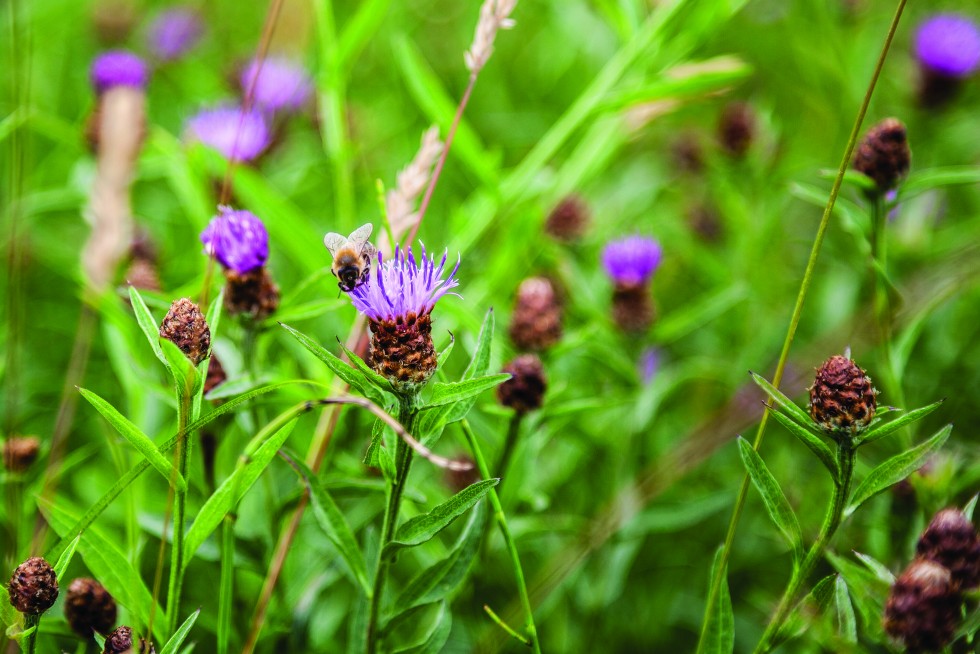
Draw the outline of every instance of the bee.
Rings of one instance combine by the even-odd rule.
[[[341,290],[349,293],[367,281],[371,270],[371,262],[377,254],[377,250],[368,240],[374,227],[371,223],[367,223],[354,231],[346,238],[340,234],[331,232],[325,235],[324,244],[334,258],[330,272],[339,279],[338,285]]]

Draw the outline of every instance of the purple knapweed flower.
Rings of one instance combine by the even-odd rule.
[[[915,54],[921,64],[936,73],[950,77],[959,78],[970,76],[980,67],[980,29],[975,22],[964,16],[952,13],[933,15],[920,25],[916,32],[914,42]]]
[[[313,91],[313,84],[307,71],[299,64],[283,57],[270,57],[261,62],[257,59],[253,59],[242,73],[240,80],[243,93],[248,94],[250,89],[254,105],[270,113],[281,111],[297,111],[308,101]]]
[[[199,16],[193,9],[178,7],[163,11],[153,20],[148,29],[147,37],[149,50],[159,61],[171,61],[179,58],[195,46],[199,41],[203,33],[203,26]]]
[[[223,267],[240,275],[244,275],[263,267],[269,256],[268,234],[262,221],[249,211],[241,210],[236,211],[221,205],[218,214],[210,222],[200,236],[206,254],[214,256]]]
[[[226,106],[201,111],[187,122],[187,132],[201,142],[221,152],[226,158],[247,162],[256,158],[268,147],[271,141],[270,132],[265,119],[261,113],[253,110],[245,111],[239,106]]]
[[[458,285],[455,275],[459,266],[459,260],[446,279],[441,278],[448,258],[445,251],[439,264],[435,264],[434,257],[428,256],[423,245],[421,263],[416,263],[410,247],[406,250],[397,248],[393,257],[385,262],[382,253],[378,254],[378,265],[367,282],[355,288],[349,294],[354,306],[374,322],[395,321],[411,316],[424,316],[430,313],[438,300],[448,294],[458,295],[449,291]]]
[[[90,71],[91,81],[97,93],[101,93],[114,86],[128,86],[140,88],[144,88],[149,80],[149,69],[143,60],[132,52],[121,50],[103,52],[93,61]]]
[[[659,243],[651,238],[640,236],[631,236],[608,243],[602,253],[602,263],[607,273],[618,286],[636,286],[645,284],[652,276],[660,264],[663,252]]]

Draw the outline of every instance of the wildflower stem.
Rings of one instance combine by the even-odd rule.
[[[835,484],[833,495],[822,526],[818,536],[807,552],[802,562],[795,571],[755,651],[758,654],[770,651],[777,643],[773,642],[797,601],[798,596],[840,524],[850,491],[855,454],[849,443],[838,444],[837,457],[841,472],[840,482]]]
[[[182,489],[176,486],[175,478],[170,480],[174,491],[173,528],[172,535],[171,566],[169,576],[166,614],[168,622],[168,633],[174,633],[178,625],[179,603],[184,571],[184,536],[186,517],[186,486]],[[178,474],[186,480],[187,475],[191,442],[187,430],[192,408],[193,376],[188,376],[186,384],[179,392],[178,409],[179,437],[175,453]]]
[[[30,632],[25,636],[24,651],[28,654],[35,654],[36,650],[36,638],[39,628],[41,614],[25,614],[25,630]]]
[[[894,16],[890,25],[864,97],[853,125],[827,203],[817,230],[773,378],[773,386],[779,388],[815,269],[817,260],[825,234],[829,226],[834,207],[866,114],[886,57],[907,1],[899,0]],[[750,480],[747,473],[741,483],[717,568],[717,572],[712,579],[707,600],[697,652],[704,652],[707,645],[707,634],[713,607],[717,602],[729,559],[736,529],[744,507]],[[753,444],[754,450],[759,451],[765,432],[769,415],[768,411],[763,414]]]
[[[383,521],[382,533],[370,604],[367,632],[367,653],[374,654],[378,649],[378,624],[383,593],[391,561],[390,555],[385,552],[385,547],[393,540],[405,484],[411,467],[413,450],[402,438],[397,438],[395,450],[395,477],[388,490],[386,508]],[[416,412],[414,401],[405,399],[400,403],[398,422],[411,432]]]
[[[536,654],[541,653],[539,640],[534,620],[532,607],[524,574],[517,548],[508,526],[503,508],[496,489],[492,487],[488,494],[494,512],[494,516],[506,545],[511,562],[517,584],[522,606],[525,614],[525,627],[532,651]],[[489,470],[475,434],[467,421],[464,417],[459,423],[468,442],[473,456],[481,475],[485,479],[490,478]]]
[[[510,421],[503,449],[498,463],[495,469],[497,476],[503,480],[513,454],[519,434],[523,415],[521,412],[515,412]]]

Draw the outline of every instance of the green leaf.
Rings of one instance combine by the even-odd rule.
[[[808,414],[772,385],[768,380],[754,372],[750,372],[752,379],[789,417],[802,426],[808,426],[813,424]]]
[[[187,487],[186,482],[168,459],[161,452],[149,437],[145,434],[133,423],[123,416],[109,403],[94,393],[80,387],[79,392],[114,428],[118,433],[131,443],[164,478],[169,485],[172,479],[179,490],[185,491]]]
[[[181,396],[186,388],[191,388],[192,395],[199,387],[201,379],[194,364],[175,344],[168,340],[161,338],[160,345],[167,362],[167,367],[171,374],[177,394]]]
[[[821,579],[803,599],[799,601],[773,640],[772,644],[774,648],[784,641],[803,635],[810,623],[810,615],[821,615],[827,610],[834,595],[835,581],[838,575],[832,574]]]
[[[352,365],[365,376],[365,377],[373,386],[386,393],[396,393],[390,382],[371,368],[364,360],[341,343],[341,348],[350,360]]]
[[[365,374],[344,361],[324,348],[311,338],[287,325],[280,323],[282,327],[286,330],[309,351],[320,360],[327,365],[330,370],[351,387],[375,403],[381,405],[385,404],[384,397],[376,390],[371,382],[366,378]]]
[[[455,382],[430,384],[432,392],[426,402],[426,407],[434,407],[452,404],[476,397],[485,391],[495,387],[511,378],[511,374],[499,373]]]
[[[872,429],[865,432],[858,440],[855,447],[867,444],[873,442],[891,434],[905,426],[917,421],[936,410],[946,399],[942,399],[929,405],[913,410],[894,420]]]
[[[206,323],[209,329],[212,343],[216,341],[219,331],[220,323],[223,312],[222,313],[225,289],[223,287],[219,292],[217,296],[213,299],[208,307],[205,318]]]
[[[337,549],[348,566],[353,577],[360,585],[366,596],[370,596],[372,589],[368,576],[366,562],[352,531],[346,519],[320,480],[305,464],[296,457],[291,457],[291,464],[297,468],[308,487],[310,500],[317,523]]]
[[[729,589],[727,581],[727,567],[721,567],[723,547],[718,547],[712,564],[710,579],[721,578],[721,584],[716,601],[706,608],[704,631],[704,636],[698,647],[698,654],[731,654],[734,649],[735,634],[734,629],[734,617]]]
[[[159,654],[177,654],[178,650],[189,633],[200,613],[201,609],[199,608],[191,614],[177,630],[163,648]]]
[[[449,331],[450,341],[442,350],[440,350],[437,356],[437,368],[441,371],[453,350],[455,345],[455,336]]]
[[[492,308],[487,311],[478,336],[477,343],[470,361],[462,376],[463,380],[471,379],[485,375],[489,367],[492,343],[495,326],[495,316]]]
[[[129,286],[129,294],[132,306],[139,325],[157,358],[169,369],[170,364],[165,355],[161,346],[161,340],[159,334],[159,324],[153,317],[138,290],[133,286]]]
[[[910,198],[929,190],[943,186],[960,185],[970,185],[980,183],[980,167],[974,166],[947,166],[930,168],[921,171],[913,172],[899,189],[898,201]]]
[[[885,565],[870,556],[854,551],[855,556],[883,583],[890,587],[895,581],[895,576]]]
[[[64,574],[73,557],[82,534],[78,534],[68,545],[64,550],[53,568],[56,574],[56,578],[60,584]]]
[[[243,454],[236,469],[219,487],[205,503],[185,536],[185,568],[197,550],[221,522],[225,515],[237,505],[269,464],[292,431],[297,415],[287,411],[260,431]]]
[[[474,505],[492,488],[499,483],[499,479],[495,478],[477,482],[464,489],[429,512],[415,517],[407,521],[397,530],[395,539],[386,546],[383,555],[387,556],[401,548],[413,547],[428,541]]]
[[[395,609],[403,613],[412,608],[447,598],[452,591],[456,589],[465,577],[474,559],[479,551],[486,522],[486,504],[480,502],[470,514],[468,521],[461,535],[448,555],[417,574],[413,580],[403,589],[394,604]]]
[[[853,606],[851,601],[846,582],[842,576],[838,576],[835,583],[835,601],[837,612],[837,617],[841,635],[844,641],[852,644],[857,642],[856,623]]]
[[[141,576],[112,540],[106,537],[96,528],[89,528],[80,535],[79,552],[89,570],[121,604],[127,608],[143,625],[148,624],[153,599]],[[63,538],[77,538],[79,534],[72,529],[77,520],[75,512],[67,508],[63,499],[56,504],[39,497],[38,506],[51,528]],[[163,608],[157,605],[154,626],[154,636],[162,641],[166,635],[166,616]]]
[[[850,504],[845,511],[845,517],[851,515],[859,506],[872,497],[903,479],[923,465],[928,458],[945,443],[951,432],[953,425],[949,424],[926,441],[908,450],[890,458],[872,470],[864,480],[855,490]]]
[[[748,473],[761,496],[768,513],[791,547],[797,560],[802,558],[803,547],[801,530],[796,515],[786,499],[778,483],[771,474],[761,458],[748,441],[739,436],[738,443],[741,457]]]
[[[433,626],[422,642],[411,646],[394,650],[395,654],[439,654],[448,640],[452,624],[452,614],[448,607],[448,603],[444,601],[439,603],[439,611],[436,616]]]
[[[810,429],[794,421],[779,411],[773,410],[769,414],[810,449],[830,472],[835,483],[840,480],[840,471],[839,464],[830,447]]]

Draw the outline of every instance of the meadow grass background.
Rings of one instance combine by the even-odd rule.
[[[753,433],[763,407],[746,371],[771,376],[827,193],[894,9],[892,2],[688,1],[658,28],[656,4],[635,0],[524,0],[482,72],[419,236],[428,247],[461,254],[460,295],[440,302],[433,318],[437,348],[457,339],[444,375],[456,380],[466,365],[485,312],[493,307],[498,327],[491,368],[495,371],[515,353],[505,331],[519,281],[542,273],[561,281],[566,301],[564,339],[543,357],[549,384],[544,407],[527,418],[502,497],[530,585],[543,650],[551,652],[692,651],[700,628],[712,558],[724,535],[743,470],[734,436]],[[256,212],[270,230],[272,271],[285,297],[276,317],[332,348],[348,334],[356,314],[330,277],[322,234],[379,222],[376,179],[390,189],[430,123],[446,131],[467,77],[462,55],[472,39],[479,3],[436,0],[313,1],[284,4],[271,47],[303,60],[317,81],[317,112],[287,120],[277,149],[232,177],[236,207]],[[868,112],[866,127],[889,115],[906,122],[914,163],[887,234],[891,275],[903,298],[894,329],[908,409],[946,397],[944,406],[915,429],[920,439],[952,421],[954,435],[926,473],[912,475],[913,497],[884,493],[844,524],[831,550],[853,563],[851,549],[870,554],[897,573],[909,559],[916,535],[934,511],[974,495],[980,473],[974,429],[980,407],[980,193],[979,89],[974,79],[949,109],[925,111],[915,101],[917,70],[909,48],[914,25],[935,8],[915,3],[907,8]],[[35,0],[7,3],[2,103],[4,251],[9,254],[2,279],[5,434],[51,435],[83,302],[79,252],[89,233],[83,214],[95,167],[83,139],[83,125],[94,105],[87,65],[102,48],[93,30],[94,3]],[[218,156],[182,138],[183,121],[201,107],[236,95],[227,79],[256,51],[266,6],[218,0],[199,7],[208,29],[203,42],[184,59],[155,70],[148,91],[148,133],[132,192],[134,215],[158,246],[163,293],[145,295],[158,320],[177,297],[200,297],[207,262],[197,238],[218,203],[210,179],[225,170]],[[846,347],[877,382],[882,360],[872,310],[866,203],[855,185],[846,184],[824,245],[782,389],[802,403],[814,366]],[[276,590],[258,651],[344,651],[355,588],[311,516],[306,515]],[[151,436],[163,440],[176,429],[172,393],[121,294],[101,306],[83,385],[106,398]],[[279,532],[303,489],[286,462],[274,460],[237,509],[232,651],[241,644]],[[732,551],[729,578],[735,613],[736,651],[751,651],[789,575],[790,556],[752,491]],[[517,596],[501,540],[491,530],[486,548],[452,601],[453,627],[445,652],[524,650],[486,618],[484,604],[520,625]],[[79,514],[136,461],[136,454],[89,405],[80,401],[62,466],[57,505]],[[653,283],[658,321],[641,336],[620,334],[609,317],[610,284],[598,263],[605,242],[634,232],[656,237],[666,253]],[[377,537],[383,505],[382,482],[360,463],[372,429],[367,415],[345,409],[320,474],[363,543]],[[167,496],[166,483],[151,472],[120,497],[95,524],[151,586]],[[240,355],[241,329],[226,317],[214,347],[238,389],[292,378],[331,382],[330,372],[274,323],[260,336],[253,379]],[[831,489],[822,468],[785,430],[773,424],[761,452],[812,540]],[[263,397],[253,409],[216,423],[219,481],[228,474],[259,423],[318,391],[294,385]],[[201,652],[214,651],[218,547],[209,540],[189,565],[182,611],[203,608],[190,638]],[[546,214],[572,192],[587,201],[593,221],[580,243],[558,244],[541,231]],[[717,146],[718,116],[732,100],[749,103],[758,129],[747,156],[734,159]],[[488,391],[469,419],[491,458],[500,448],[509,417]],[[451,495],[439,470],[416,461],[406,517]],[[394,566],[395,587],[447,552],[459,523]],[[42,624],[41,652],[74,647],[58,605]],[[844,651],[830,620],[784,651]],[[706,165],[698,174],[679,170],[675,145],[691,137],[701,145]],[[27,476],[21,522],[32,526],[44,458]],[[878,623],[859,613],[860,651],[884,651]],[[299,420],[286,447],[305,454],[318,420],[311,414]],[[690,213],[707,206],[721,226],[715,241],[692,229]],[[640,353],[655,345],[663,361],[652,382],[644,384],[636,370]],[[128,46],[140,52],[145,23],[163,4],[141,2]],[[193,459],[190,516],[207,498],[200,458]],[[899,449],[887,440],[862,451],[858,474]],[[450,425],[436,449],[450,456],[467,451],[461,433]],[[33,553],[23,526],[16,547],[5,547],[7,570]],[[83,547],[68,576],[85,575],[87,553]],[[979,16],[966,0],[942,5]]]

